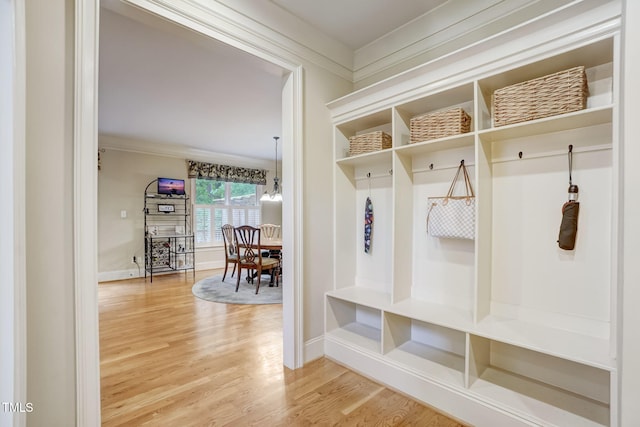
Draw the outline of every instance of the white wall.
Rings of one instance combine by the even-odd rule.
[[[168,177],[186,180],[186,192],[191,192],[188,184],[186,159],[106,149],[101,153],[101,169],[98,174],[98,277],[100,281],[125,279],[124,278],[144,276],[144,192],[147,185],[158,177]],[[140,271],[132,261],[134,254],[140,266]],[[126,211],[126,218],[121,217],[121,211]],[[155,184],[151,184],[151,192],[155,192]]]
[[[333,186],[332,151],[333,135],[331,118],[325,103],[343,95],[351,89],[351,84],[318,67],[308,64],[305,66],[304,87],[304,106],[305,122],[303,151],[304,213],[304,229],[303,233],[304,257],[303,265],[304,271],[303,289],[304,297],[304,339],[306,343],[324,335],[324,305],[318,302],[324,300],[324,293],[332,289],[333,271],[333,217],[332,192]],[[318,356],[312,349],[308,349],[306,356],[307,360]]]
[[[27,326],[27,400],[33,403],[34,410],[27,418],[27,426],[73,426],[76,422],[76,381],[74,305],[73,222],[73,116],[74,1],[70,0],[33,0],[26,3],[27,96],[26,101],[26,212]]]

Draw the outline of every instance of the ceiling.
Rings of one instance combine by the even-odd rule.
[[[358,49],[383,36],[424,14],[447,2],[447,0],[403,0],[399,1],[377,0],[271,0],[276,4],[329,36],[354,50]]]
[[[281,135],[281,90],[283,69],[221,43],[175,27],[170,30],[161,22],[143,23],[103,8],[100,21],[99,122],[99,134],[126,140],[172,146],[183,146],[200,150],[267,159],[274,156],[274,136]]]
[[[113,139],[129,144],[142,141],[148,146],[179,146],[202,151],[263,159],[274,159],[274,136],[281,136],[281,89],[285,70],[249,54],[153,16],[116,0],[102,0],[100,29],[99,112],[99,130],[102,141]],[[447,1],[445,0],[402,0],[402,8],[393,0],[268,0],[353,50],[363,46]]]

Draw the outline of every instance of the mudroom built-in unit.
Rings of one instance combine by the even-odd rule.
[[[619,220],[621,181],[619,135],[620,53],[619,17],[596,18],[592,10],[574,16],[563,30],[559,16],[547,17],[549,29],[541,22],[534,22],[329,103],[334,123],[334,287],[325,296],[325,355],[473,425],[617,426],[617,361],[616,357]],[[584,103],[580,108],[498,122],[499,90],[576,69],[586,85]],[[475,200],[475,232],[472,239],[436,237],[427,233],[428,197],[445,196],[462,161],[467,168]],[[411,121],[423,115],[461,109],[469,116],[470,127],[459,132],[422,141],[415,139]],[[572,197],[580,203],[574,249],[561,249],[558,242],[563,206]],[[391,144],[354,152],[355,137],[381,133],[390,136]],[[539,96],[564,99],[562,80],[549,96],[535,89]],[[464,180],[453,188],[457,195],[465,194]],[[569,179],[580,191],[568,195]],[[369,228],[365,228],[366,215],[373,217]]]

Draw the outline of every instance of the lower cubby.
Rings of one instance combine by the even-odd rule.
[[[378,353],[381,353],[381,342],[382,314],[380,310],[372,308],[348,301],[328,296],[326,303],[326,330],[328,335],[341,341],[349,343],[357,347]]]
[[[567,426],[610,426],[611,372],[600,369],[470,334],[469,339],[469,391],[478,397],[502,407],[542,425]]]
[[[478,426],[512,425],[575,426],[609,426],[615,423],[612,413],[614,366],[593,364],[592,361],[562,357],[540,345],[541,351],[520,346],[509,340],[502,341],[499,334],[484,335],[467,321],[447,323],[431,322],[427,316],[410,316],[398,309],[407,308],[406,304],[391,304],[385,294],[380,294],[355,287],[338,290],[326,295],[325,355],[330,358],[389,386],[400,389],[417,399],[451,414],[455,417]]]
[[[444,327],[416,320],[390,313],[384,313],[383,340],[383,352],[387,358],[421,375],[426,376],[434,380],[463,387],[464,383],[465,355],[465,333]]]

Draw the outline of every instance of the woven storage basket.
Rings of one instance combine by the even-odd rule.
[[[349,137],[350,148],[349,155],[352,156],[380,150],[384,149],[391,148],[392,142],[391,136],[381,131],[377,131]]]
[[[495,127],[537,119],[580,110],[586,108],[588,89],[584,66],[580,66],[496,90],[493,94],[492,111]]]
[[[461,108],[453,108],[447,110],[430,113],[412,118],[410,121],[410,143],[415,143],[469,132],[470,128],[471,120],[470,116]]]

